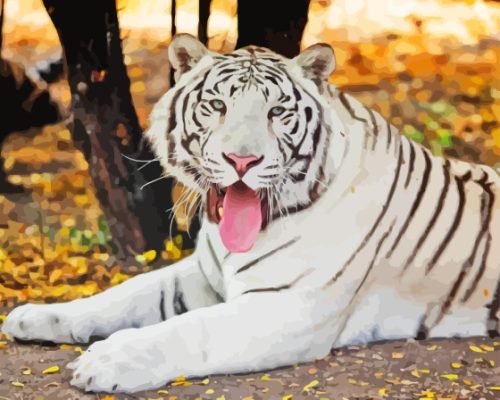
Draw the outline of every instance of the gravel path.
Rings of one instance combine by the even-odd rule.
[[[414,342],[397,341],[366,346],[354,346],[336,351],[325,359],[310,363],[256,374],[219,376],[188,380],[181,379],[158,390],[130,395],[119,394],[112,396],[104,394],[84,393],[69,386],[70,373],[64,366],[77,356],[82,349],[74,346],[49,346],[18,344],[3,339],[0,343],[0,400],[79,400],[98,399],[102,400],[149,399],[161,400],[210,399],[226,400],[239,399],[249,400],[270,399],[291,400],[302,399],[399,399],[443,400],[472,399],[500,399],[500,341],[483,338],[474,338],[463,340],[443,340]]]

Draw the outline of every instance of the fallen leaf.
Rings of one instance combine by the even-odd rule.
[[[12,386],[19,387],[23,387],[25,386],[24,383],[23,383],[18,380],[14,380],[16,381],[12,381],[11,384]]]
[[[308,391],[313,388],[319,384],[319,382],[318,380],[314,380],[312,381],[303,387],[303,391]]]
[[[494,347],[484,344],[481,344],[479,347],[483,350],[489,352],[491,352],[495,350]]]
[[[464,365],[459,362],[452,362],[451,365],[452,368],[457,369],[461,368]]]
[[[442,377],[449,380],[456,380],[460,377],[456,374],[442,374],[441,377]]]
[[[479,347],[474,345],[470,345],[469,347],[471,351],[479,353],[484,353],[484,351]]]
[[[21,374],[22,373],[24,375],[31,375],[32,373],[31,369],[28,367],[23,367],[22,370]]]
[[[404,358],[405,354],[404,352],[392,352],[392,358],[395,359],[400,359]]]
[[[52,374],[60,372],[60,370],[59,366],[55,365],[47,368],[42,371],[42,374]]]

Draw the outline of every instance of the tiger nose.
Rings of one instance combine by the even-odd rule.
[[[261,163],[264,157],[262,155],[260,158],[254,155],[250,155],[244,156],[233,153],[225,154],[227,153],[222,153],[223,158],[234,168],[238,174],[240,178],[244,176],[247,171],[251,168]]]

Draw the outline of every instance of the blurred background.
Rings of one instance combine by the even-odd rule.
[[[177,210],[173,219],[174,233],[155,248],[128,249],[126,258],[113,246],[109,215],[104,212],[93,182],[89,159],[76,144],[71,132],[72,90],[66,79],[46,78],[63,55],[58,35],[41,0],[5,0],[2,57],[20,68],[10,74],[25,74],[37,92],[47,93],[60,114],[55,120],[7,132],[0,150],[9,185],[18,189],[0,192],[0,306],[9,308],[18,303],[30,300],[44,302],[63,301],[94,294],[133,275],[179,259],[189,253],[193,242],[186,232],[193,215],[184,209]],[[500,167],[500,86],[499,82],[500,38],[500,2],[481,0],[311,0],[301,48],[320,42],[327,42],[335,48],[338,66],[331,81],[386,117],[407,136],[431,149],[435,153]],[[130,79],[130,90],[140,126],[147,128],[150,109],[171,84],[166,50],[172,33],[172,8],[170,0],[117,0],[125,67]],[[209,49],[222,52],[232,51],[237,43],[237,4],[235,0],[212,0],[207,30]],[[198,33],[199,0],[177,0],[175,14],[176,32]],[[159,203],[164,201],[165,219],[170,215],[170,195],[178,199],[183,193],[183,187],[175,186],[160,190]],[[7,119],[0,105],[0,129]],[[130,164],[138,170],[148,159]],[[97,74],[97,81],[105,77]]]

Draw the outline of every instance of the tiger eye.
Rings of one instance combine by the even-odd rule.
[[[269,117],[275,117],[280,115],[284,113],[285,109],[284,107],[280,106],[276,106],[272,108],[271,108],[269,112]]]
[[[216,99],[210,101],[210,104],[214,110],[221,112],[224,112],[226,108],[225,104],[223,101]]]

